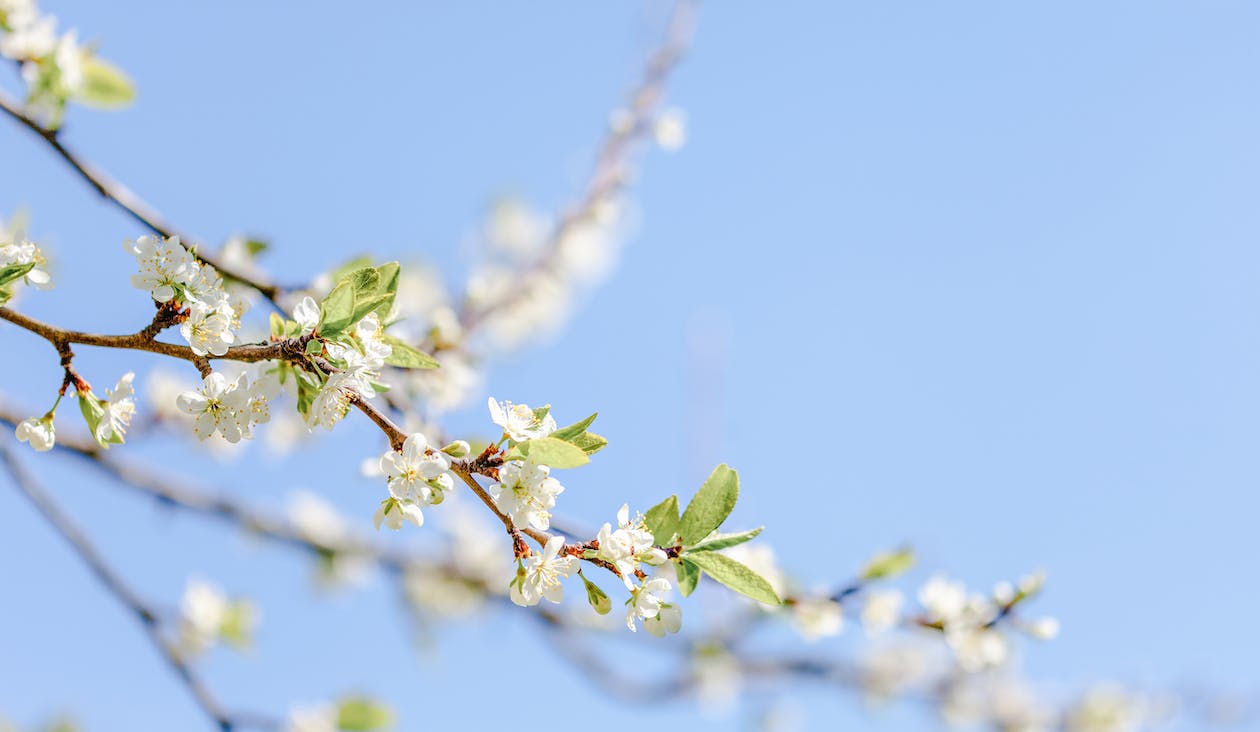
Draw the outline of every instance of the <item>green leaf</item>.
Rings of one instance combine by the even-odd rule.
[[[285,319],[273,311],[269,318],[269,325],[270,335],[275,338],[280,338],[284,337],[285,329]]]
[[[912,549],[907,546],[893,551],[879,553],[870,560],[861,572],[862,579],[871,580],[895,577],[911,569],[916,561],[915,555]]]
[[[374,294],[380,282],[380,273],[375,267],[367,266],[353,271],[342,280],[349,281],[356,296]]]
[[[699,581],[701,572],[699,567],[686,559],[681,559],[675,566],[680,592],[683,597],[688,597],[693,593]]]
[[[391,354],[384,362],[389,365],[401,368],[431,369],[440,367],[438,361],[431,356],[407,344],[397,337],[386,335],[382,339],[391,346]]]
[[[351,282],[347,279],[343,279],[325,298],[321,304],[321,313],[320,324],[317,328],[317,332],[324,337],[333,338],[340,334],[353,323],[354,303],[354,292]]]
[[[305,350],[306,355],[317,355],[323,352],[323,343],[317,339],[312,339],[306,343]]]
[[[376,701],[365,697],[352,697],[343,700],[339,705],[337,723],[338,729],[350,732],[370,732],[387,728],[393,724],[393,714],[388,708]]]
[[[397,261],[385,263],[377,267],[380,277],[380,283],[376,292],[389,296],[388,304],[376,310],[379,319],[384,324],[389,316],[398,287],[401,269]]]
[[[105,109],[117,109],[127,106],[133,102],[135,97],[135,89],[133,83],[121,70],[109,63],[94,56],[84,55],[82,62],[83,84],[73,97],[76,101],[90,107]]]
[[[581,435],[573,439],[567,441],[580,448],[588,455],[596,453],[608,444],[608,441],[603,437],[594,433],[586,432]]]
[[[731,589],[759,602],[770,605],[780,605],[781,601],[768,581],[747,566],[723,554],[711,552],[694,553],[685,554],[685,560],[694,564],[715,580]]]
[[[90,390],[86,395],[79,393],[78,399],[81,412],[93,438],[102,448],[108,448],[110,443],[117,444],[123,441],[113,434],[106,440],[100,440],[97,436],[97,429],[104,415],[104,409],[101,402]]]
[[[570,442],[582,435],[593,422],[596,418],[598,413],[594,413],[585,419],[573,424],[555,431],[549,436]]]
[[[544,437],[519,443],[517,447],[522,455],[532,462],[559,469],[578,467],[589,462],[587,455],[579,448],[567,442],[549,437]]]
[[[681,518],[679,530],[685,545],[692,545],[702,540],[719,527],[733,509],[737,501],[739,484],[737,472],[723,463],[716,468],[691,500]]]
[[[31,263],[10,265],[0,268],[0,286],[20,278],[24,276],[36,267],[36,263]]]
[[[357,294],[354,304],[351,321],[356,323],[369,314],[377,311],[383,307],[387,312],[392,306],[394,294]]]
[[[762,533],[764,526],[752,530],[734,533],[716,533],[711,535],[687,550],[693,552],[716,551],[738,545],[749,541]]]
[[[649,509],[644,517],[647,528],[652,531],[655,544],[659,546],[667,546],[676,532],[679,523],[678,502],[676,494],[671,496]]]

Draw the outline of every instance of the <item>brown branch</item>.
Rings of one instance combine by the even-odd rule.
[[[42,337],[60,350],[62,346],[72,344],[145,351],[177,358],[195,363],[200,359],[233,360],[243,362],[256,362],[270,360],[291,360],[301,351],[296,339],[262,344],[253,344],[230,347],[223,356],[208,355],[200,358],[189,346],[168,343],[155,340],[151,326],[137,333],[124,335],[104,335],[64,329],[35,319],[6,307],[0,307],[0,318]]]
[[[183,246],[200,261],[214,267],[224,277],[241,283],[259,292],[279,310],[277,299],[285,290],[277,285],[261,281],[224,266],[217,258],[198,250],[189,237],[179,233],[145,202],[130,190],[81,158],[63,145],[56,130],[48,129],[37,120],[24,112],[15,100],[0,92],[0,110],[36,134],[56,152],[94,191],[154,233],[164,237],[179,236]]]
[[[163,634],[157,613],[106,561],[87,537],[61,509],[16,459],[7,444],[0,442],[0,456],[12,478],[15,486],[35,507],[54,529],[71,545],[75,552],[108,591],[139,620],[145,632],[172,671],[188,689],[202,710],[225,732],[229,732],[244,726],[253,726],[264,720],[262,716],[248,715],[249,725],[224,709],[197,674],[180,653],[178,647]],[[278,727],[278,723],[263,726]]]
[[[574,229],[595,216],[599,205],[626,187],[626,166],[629,157],[650,131],[653,114],[663,98],[668,79],[689,46],[699,10],[700,0],[679,0],[675,5],[666,29],[664,42],[649,58],[642,79],[629,96],[628,123],[612,129],[601,144],[593,171],[578,202],[563,213],[549,236],[544,250],[522,277],[527,278],[544,274],[556,266],[561,245]],[[508,308],[520,301],[530,288],[519,285],[503,297],[477,308],[466,302],[460,313],[460,322],[466,334],[475,329],[495,312]],[[429,350],[440,351],[445,344],[430,343]]]

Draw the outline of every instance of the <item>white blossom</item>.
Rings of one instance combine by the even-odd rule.
[[[545,531],[550,525],[550,509],[554,507],[556,498],[564,489],[557,479],[550,477],[548,466],[512,460],[499,468],[499,481],[488,488],[499,511],[510,516],[515,526],[522,528],[528,527]]]
[[[668,152],[675,152],[681,149],[686,143],[686,118],[682,110],[671,108],[663,111],[657,116],[652,129],[654,140],[662,149]]]
[[[301,326],[301,335],[307,335],[313,333],[320,319],[320,310],[319,306],[311,296],[305,296],[292,311],[293,320]]]
[[[450,458],[440,451],[430,448],[424,435],[418,432],[410,434],[405,440],[401,451],[390,450],[381,457],[379,463],[380,469],[386,477],[391,495],[401,501],[410,501],[419,506],[436,505],[443,501],[445,492],[453,488],[453,480],[449,472]]]
[[[632,589],[626,617],[626,625],[632,631],[637,631],[636,619],[645,619],[655,618],[661,610],[664,604],[662,596],[671,589],[670,583],[662,577],[652,577],[645,581],[641,587]]]
[[[1042,617],[1028,623],[1026,627],[1027,632],[1033,637],[1039,640],[1051,640],[1058,636],[1060,629],[1060,624],[1057,618],[1051,617]]]
[[[525,404],[514,404],[509,401],[500,402],[490,397],[488,405],[492,421],[503,428],[504,432],[513,440],[518,442],[547,436],[556,430],[557,425],[549,410],[540,418],[536,415],[535,411]]]
[[[339,343],[329,343],[326,347],[327,353],[339,370],[330,374],[313,401],[307,416],[310,426],[322,426],[330,430],[348,412],[352,398],[357,396],[366,400],[376,396],[374,384],[380,377],[379,373],[392,351],[392,347],[384,340],[378,315],[371,313],[358,322],[352,336],[360,347]]]
[[[398,500],[392,496],[382,501],[374,515],[373,520],[374,525],[378,530],[383,523],[392,530],[400,530],[404,521],[409,522],[418,527],[423,526],[424,517],[420,506],[410,500]]]
[[[292,708],[284,726],[284,732],[338,732],[340,728],[339,723],[339,709],[331,703],[321,703],[316,705]]]
[[[196,265],[195,258],[181,245],[179,237],[164,238],[151,235],[144,235],[135,240],[125,242],[124,249],[136,257],[140,272],[131,276],[131,285],[148,292],[156,302],[167,302],[172,300],[187,281]]]
[[[199,652],[205,650],[218,638],[230,608],[230,601],[218,586],[205,580],[192,579],[188,583],[180,605],[181,613],[181,639],[188,650]]]
[[[900,618],[900,614],[904,601],[904,595],[899,590],[888,590],[884,591],[873,591],[867,596],[861,612],[861,620],[868,634],[875,635],[882,633],[895,626]]]
[[[216,309],[208,309],[202,302],[194,302],[188,318],[180,327],[181,334],[189,343],[194,353],[200,356],[212,355],[223,356],[234,342],[233,324],[234,310],[223,300]]]
[[[103,413],[95,431],[95,438],[102,443],[113,440],[121,443],[135,413],[134,390],[133,386],[134,372],[128,372],[120,378],[113,390],[107,390],[107,398],[102,405]]]
[[[39,247],[32,242],[24,240],[19,236],[15,236],[11,242],[0,244],[0,267],[31,264],[36,265],[23,277],[27,283],[40,290],[46,290],[52,287],[51,276],[45,268],[46,259]]]
[[[199,391],[181,393],[176,402],[181,409],[194,417],[193,431],[200,440],[206,440],[217,431],[229,442],[234,443],[250,436],[251,396],[244,373],[234,381],[229,381],[221,372],[212,372],[203,379],[203,385]]]
[[[813,641],[839,634],[843,628],[843,609],[840,604],[827,597],[807,597],[798,599],[791,609],[793,622],[798,631],[806,640]]]
[[[535,553],[528,558],[521,574],[511,583],[509,596],[514,603],[521,606],[535,606],[543,597],[553,603],[560,603],[563,598],[563,590],[562,579],[566,578],[577,569],[579,559],[571,555],[559,555],[565,544],[564,536],[555,535],[548,540],[541,553]]]
[[[609,523],[604,523],[597,535],[599,546],[597,557],[615,565],[620,573],[628,589],[633,588],[634,575],[641,562],[656,565],[663,564],[667,559],[664,551],[654,545],[653,534],[647,529],[642,516],[637,516],[634,521],[629,520],[629,505],[623,505],[618,512],[618,528],[614,531]]]
[[[656,616],[644,619],[644,628],[655,637],[664,637],[667,633],[678,633],[681,627],[682,617],[681,607],[673,604],[662,603]]]
[[[55,428],[53,422],[52,413],[40,418],[32,417],[24,420],[18,424],[15,430],[16,438],[22,442],[28,442],[33,449],[39,452],[49,451],[55,445]]]

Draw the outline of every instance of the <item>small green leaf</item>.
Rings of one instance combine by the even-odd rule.
[[[763,531],[764,527],[759,527],[752,530],[734,533],[716,533],[711,535],[687,550],[693,552],[715,551],[738,545],[749,541],[757,536]]]
[[[321,303],[321,315],[320,324],[317,329],[318,333],[327,338],[333,338],[341,333],[353,323],[354,303],[354,291],[349,279],[340,282]]]
[[[685,554],[685,560],[694,564],[715,580],[731,589],[759,602],[770,605],[780,605],[781,601],[767,580],[745,565],[723,554],[712,552],[694,553]]]
[[[595,420],[598,413],[594,413],[585,419],[563,428],[554,431],[550,436],[559,439],[571,442],[576,438],[580,437]]]
[[[392,366],[403,368],[432,369],[440,366],[437,360],[393,336],[385,335],[382,339],[391,346],[391,355],[385,359],[385,363]]]
[[[667,547],[676,532],[679,523],[678,502],[676,494],[671,496],[649,509],[644,517],[646,526],[653,533],[655,545]]]
[[[549,437],[544,437],[519,443],[517,447],[522,455],[532,462],[559,469],[579,467],[589,462],[587,455],[579,448],[567,442]]]
[[[269,318],[269,325],[270,335],[275,338],[280,338],[284,337],[285,329],[285,319],[273,311]]]
[[[683,597],[688,597],[693,593],[699,581],[701,572],[699,567],[686,559],[681,559],[675,566],[680,592]]]
[[[0,268],[0,286],[20,278],[24,276],[36,267],[36,263],[31,263],[10,265]]]
[[[338,716],[337,723],[338,729],[348,732],[370,732],[387,728],[393,724],[393,714],[388,708],[376,701],[365,697],[352,697],[342,700],[338,707]]]
[[[355,300],[351,319],[352,323],[356,323],[369,314],[384,308],[387,312],[392,306],[394,294],[357,294]],[[378,316],[381,320],[385,316]]]
[[[913,550],[907,546],[893,551],[879,553],[870,560],[861,572],[862,579],[871,580],[895,577],[907,571],[912,568],[916,560]]]
[[[737,472],[726,465],[717,466],[689,503],[681,518],[679,531],[685,545],[691,545],[699,542],[720,526],[734,508],[738,498],[739,482]]]
[[[605,615],[609,613],[611,609],[611,601],[605,592],[597,585],[585,577],[585,575],[579,572],[579,575],[584,582],[587,595],[588,602],[595,611],[600,615]]]
[[[74,99],[86,106],[103,109],[115,109],[127,106],[135,99],[135,88],[130,79],[117,67],[94,56],[85,55],[82,60],[82,69],[83,79],[82,86],[75,92]]]
[[[312,339],[306,343],[305,350],[306,355],[317,355],[323,352],[323,343],[317,339]]]
[[[596,453],[608,444],[608,441],[603,437],[594,433],[586,432],[581,435],[568,441],[580,448],[588,455]]]
[[[358,269],[352,272],[343,279],[343,281],[349,281],[356,296],[375,294],[377,288],[380,282],[380,273],[375,267],[367,266]]]

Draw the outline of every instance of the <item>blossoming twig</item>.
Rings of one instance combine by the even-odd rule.
[[[141,623],[147,635],[175,674],[188,689],[204,712],[225,732],[245,727],[272,729],[279,727],[279,723],[257,715],[237,716],[225,710],[180,653],[178,647],[163,634],[156,611],[111,567],[83,533],[24,469],[20,462],[13,456],[7,444],[0,443],[0,456],[16,487],[37,509],[49,523],[69,544],[110,593],[128,609]]]
[[[44,140],[81,178],[99,194],[153,232],[164,237],[180,236],[183,241],[192,241],[178,234],[173,226],[163,220],[157,212],[130,190],[93,166],[81,159],[60,141],[58,131],[45,126],[22,110],[20,105],[0,91],[0,109]],[[284,289],[273,283],[264,282],[224,266],[219,259],[202,251],[190,250],[199,260],[212,266],[225,276],[242,283],[257,291],[274,305]]]

